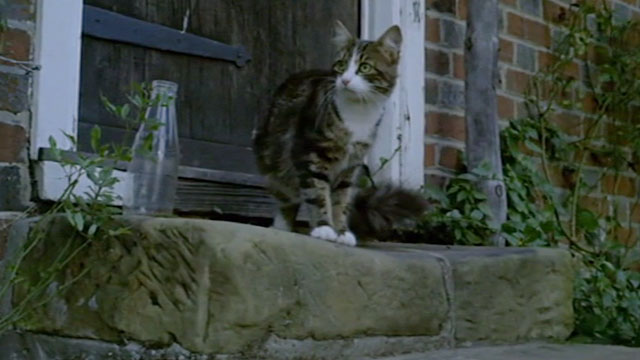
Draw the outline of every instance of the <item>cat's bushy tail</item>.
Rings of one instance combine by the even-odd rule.
[[[429,205],[425,197],[416,191],[409,190],[393,185],[387,184],[383,186],[361,190],[355,197],[352,203],[352,208],[349,217],[349,228],[360,239],[368,239],[387,240],[396,229],[414,221],[426,211]]]

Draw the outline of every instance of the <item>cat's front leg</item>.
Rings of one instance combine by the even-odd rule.
[[[330,186],[327,179],[319,178],[318,174],[312,174],[301,182],[301,195],[303,200],[307,205],[309,212],[311,229],[310,236],[330,241],[337,241],[338,235],[333,227],[330,191]]]
[[[337,242],[351,246],[355,246],[357,241],[356,236],[349,230],[348,225],[349,212],[351,211],[351,203],[354,183],[360,175],[364,158],[370,146],[369,143],[359,141],[351,144],[351,150],[347,160],[347,166],[339,175],[332,186],[331,199],[333,212],[332,215],[334,227],[338,232]]]
[[[352,186],[353,170],[349,170],[345,173],[341,174],[341,180],[334,185],[331,195],[332,207],[333,212],[332,215],[334,226],[338,233],[338,237],[336,242],[351,246],[356,246],[356,236],[348,229],[348,220],[350,208],[350,204],[352,195]]]

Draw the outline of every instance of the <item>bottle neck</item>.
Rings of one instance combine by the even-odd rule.
[[[176,97],[178,86],[176,83],[168,81],[162,80],[154,80],[152,83],[152,100],[159,96],[163,99],[168,98],[172,99]]]

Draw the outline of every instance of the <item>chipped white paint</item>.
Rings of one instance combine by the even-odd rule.
[[[80,62],[81,52],[82,14],[83,0],[39,0],[37,12],[37,30],[35,50],[35,62],[41,66],[40,70],[34,73],[34,87],[33,122],[31,132],[30,156],[37,160],[39,148],[49,147],[49,136],[55,138],[60,148],[73,150],[73,146],[62,133],[66,133],[75,137],[77,133],[77,121],[79,101]]]
[[[60,163],[51,161],[39,161],[35,167],[35,173],[37,181],[37,188],[39,199],[58,201],[67,187],[68,183],[67,173]],[[127,177],[127,172],[115,170],[113,175],[120,180],[114,187],[114,192],[121,195],[125,193]],[[74,194],[85,194],[93,183],[85,176],[80,178],[78,183],[74,190]],[[112,205],[122,205],[121,201],[116,201]]]
[[[399,81],[394,92],[386,105],[386,112],[379,129],[377,139],[369,158],[369,165],[372,170],[379,169],[381,158],[391,159],[379,173],[379,178],[415,188],[423,186],[424,128],[424,78],[425,0],[363,0],[361,12],[361,36],[366,39],[375,39],[390,26],[396,24],[400,26],[403,36],[402,54],[399,72]]]

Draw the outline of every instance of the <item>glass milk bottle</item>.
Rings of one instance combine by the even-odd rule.
[[[176,83],[162,80],[154,80],[152,84],[152,100],[151,105],[146,112],[145,122],[140,125],[132,147],[132,159],[127,169],[127,192],[124,198],[123,210],[125,215],[170,215],[173,210],[177,184],[177,177],[179,162],[179,149],[176,110],[175,104],[178,86]]]

